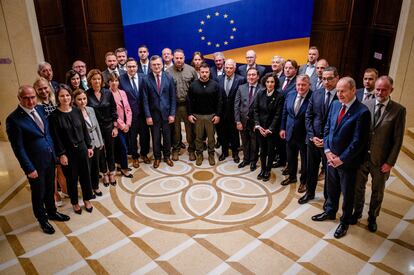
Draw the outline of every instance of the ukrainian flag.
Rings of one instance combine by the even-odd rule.
[[[124,29],[125,44],[131,56],[137,57],[137,47],[142,44],[147,45],[151,54],[160,54],[163,48],[168,47],[172,49],[180,48],[184,50],[186,58],[190,58],[193,52],[200,51],[208,58],[213,53],[219,51],[223,52],[227,58],[235,59],[239,63],[245,63],[245,54],[248,49],[254,49],[257,53],[257,63],[267,65],[271,63],[272,56],[277,55],[295,59],[300,63],[306,62],[307,52],[312,23],[313,5],[313,0],[190,0],[162,0],[155,1],[145,0],[121,0],[122,13]]]

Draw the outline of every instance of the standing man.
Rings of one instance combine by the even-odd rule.
[[[222,52],[217,52],[213,54],[215,66],[214,66],[210,69],[211,73],[211,78],[216,81],[218,82],[220,76],[225,74],[224,66],[225,58]]]
[[[311,82],[311,87],[312,91],[315,91],[324,87],[323,84],[324,84],[323,81],[322,77],[323,72],[329,65],[326,59],[320,59],[316,64],[316,71],[317,77],[316,79],[315,77],[313,82]]]
[[[364,73],[363,80],[363,84],[364,88],[361,88],[357,90],[357,99],[361,102],[365,103],[367,100],[376,98],[375,97],[375,84],[378,77],[378,72],[376,69],[372,68],[367,68]]]
[[[163,66],[161,57],[156,55],[151,57],[150,63],[152,72],[144,79],[144,107],[147,125],[151,126],[152,139],[153,143],[154,162],[153,166],[155,169],[159,167],[161,160],[161,149],[163,152],[163,156],[164,160],[168,166],[173,166],[173,162],[170,158],[171,150],[171,129],[169,124],[175,123],[174,122],[176,111],[176,96],[174,83],[172,77],[162,71]],[[162,144],[161,141],[161,134],[162,136]]]
[[[19,106],[6,118],[6,129],[13,151],[28,179],[31,188],[32,206],[34,214],[45,234],[53,234],[55,230],[48,220],[61,221],[68,221],[70,217],[56,211],[54,196],[55,166],[56,157],[53,142],[49,130],[48,121],[42,106],[37,105],[36,94],[35,90],[29,85],[24,85],[19,88],[18,92]]]
[[[126,63],[127,73],[122,75],[119,77],[120,89],[124,90],[127,96],[132,112],[132,121],[128,136],[129,146],[128,150],[132,157],[133,161],[133,168],[139,168],[139,155],[146,165],[151,163],[147,155],[149,153],[150,143],[150,138],[149,127],[146,123],[146,119],[144,109],[144,98],[143,94],[144,84],[144,75],[137,73],[138,66],[136,60],[132,58],[128,58]],[[139,134],[140,154],[138,152],[137,139]]]
[[[298,155],[300,151],[301,167],[300,185],[298,189],[299,194],[305,192],[306,188],[307,169],[306,158],[306,138],[305,115],[312,92],[310,89],[310,79],[308,75],[302,74],[297,77],[296,86],[296,91],[288,94],[284,104],[280,134],[281,138],[286,140],[287,159],[288,161],[288,177],[281,182],[282,186],[297,182]]]
[[[124,48],[118,48],[115,50],[116,60],[117,58],[118,68],[119,70],[123,70],[125,73],[127,70],[126,65],[127,57],[128,59],[127,50]]]
[[[308,51],[308,62],[300,67],[299,70],[299,74],[306,74],[310,77],[311,83],[315,83],[318,77],[317,75],[316,66],[319,56],[319,52],[316,46],[311,46]]]
[[[138,49],[138,54],[140,61],[139,59],[138,66],[138,73],[143,73],[141,74],[148,75],[151,71],[151,69],[149,59],[149,54],[148,47],[145,45],[141,45]]]
[[[188,120],[195,125],[195,130],[196,160],[196,165],[201,166],[203,159],[203,145],[204,135],[206,134],[208,142],[208,161],[211,166],[215,165],[214,148],[215,143],[214,130],[214,125],[219,124],[222,104],[221,92],[218,83],[213,80],[210,80],[210,68],[206,63],[202,63],[200,67],[200,77],[191,84],[188,93],[188,113],[189,115]]]
[[[109,77],[111,73],[115,73],[118,77],[123,74],[125,74],[125,71],[121,70],[118,69],[118,62],[115,53],[111,52],[107,52],[105,55],[105,62],[107,66],[107,68],[103,71],[102,72],[104,82],[107,87],[109,87],[109,82],[108,84]]]
[[[263,87],[258,83],[259,79],[259,75],[256,68],[252,68],[247,71],[247,83],[239,86],[235,98],[234,108],[236,127],[240,132],[242,141],[243,161],[238,166],[238,168],[242,168],[250,164],[250,170],[252,171],[256,170],[256,165],[258,158],[258,146],[257,136],[254,130],[253,103],[257,94]]]
[[[370,113],[366,106],[359,102],[356,97],[355,81],[349,77],[344,77],[339,80],[336,86],[338,101],[333,102],[328,116],[324,134],[324,149],[327,159],[327,190],[328,196],[323,213],[312,216],[312,221],[323,221],[327,219],[334,220],[339,207],[339,201],[341,192],[343,196],[342,213],[339,225],[334,234],[334,238],[340,238],[346,235],[350,223],[352,219],[352,214],[354,203],[356,172],[355,172],[360,166],[367,151],[370,125]]]
[[[379,214],[384,194],[385,184],[389,177],[391,169],[395,164],[402,145],[405,127],[406,108],[391,99],[390,96],[393,90],[393,79],[388,76],[381,76],[375,83],[375,99],[364,101],[370,112],[371,118],[370,147],[365,161],[361,166],[357,173],[355,193],[354,211],[351,223],[355,224],[362,215],[365,199],[365,189],[369,173],[372,179],[371,194],[368,215],[368,230],[372,232],[377,232],[377,226],[376,219]]]
[[[59,84],[57,81],[53,80],[53,72],[51,64],[47,62],[40,62],[38,66],[38,71],[37,71],[39,76],[44,78],[49,81],[50,87],[51,87],[53,92],[55,93],[58,89],[59,88]]]
[[[284,71],[284,76],[282,76],[279,80],[281,93],[285,96],[296,88],[296,77],[298,70],[298,65],[296,61],[294,60],[289,59],[285,62]]]
[[[164,48],[162,51],[162,58],[164,63],[163,70],[164,71],[165,71],[169,68],[173,66],[173,63],[172,58],[173,58],[171,49],[169,48]]]
[[[323,77],[324,88],[315,91],[310,99],[305,118],[307,135],[306,139],[307,145],[307,173],[308,177],[306,181],[306,194],[298,200],[298,204],[304,204],[315,198],[315,191],[317,186],[319,167],[322,161],[322,169],[325,170],[326,168],[327,161],[324,150],[324,131],[330,107],[333,101],[337,100],[336,90],[336,86],[339,79],[338,73],[336,67],[327,67],[323,73]],[[324,189],[324,197],[326,202],[327,196],[327,185],[325,180]]]
[[[271,64],[272,72],[277,75],[278,79],[280,79],[283,75],[284,77],[284,70],[285,60],[283,57],[279,56],[273,56]]]
[[[218,77],[218,82],[222,92],[222,113],[220,117],[220,122],[217,128],[219,142],[222,147],[222,153],[219,157],[219,161],[223,161],[228,155],[229,148],[231,148],[233,159],[235,163],[239,163],[240,159],[238,153],[240,142],[239,133],[236,127],[234,112],[234,106],[236,93],[239,87],[244,81],[244,77],[235,74],[236,68],[236,62],[231,59],[227,59],[224,66],[225,73],[226,74]]]
[[[80,60],[76,60],[72,65],[72,69],[80,74],[81,82],[80,87],[85,91],[89,89],[88,85],[87,76],[86,78],[87,68],[85,62],[84,62]]]
[[[190,84],[199,77],[193,67],[184,63],[185,59],[184,53],[182,49],[176,49],[173,54],[174,66],[170,67],[167,71],[173,78],[176,86],[176,100],[177,104],[176,109],[176,118],[174,122],[174,128],[172,140],[172,159],[176,162],[179,158],[179,152],[181,148],[181,122],[183,121],[185,126],[186,138],[188,145],[189,160],[192,161],[196,160],[195,153],[194,132],[193,125],[188,121],[187,104],[187,95]]]
[[[239,66],[238,70],[238,74],[242,76],[246,79],[247,73],[247,71],[251,68],[256,68],[259,74],[259,78],[260,78],[264,75],[265,71],[265,67],[256,64],[256,54],[254,50],[248,50],[246,53],[246,60],[247,64]]]

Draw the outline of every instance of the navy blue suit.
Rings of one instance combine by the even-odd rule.
[[[137,138],[139,134],[140,152],[141,156],[145,156],[149,153],[150,143],[150,137],[149,128],[146,122],[145,118],[143,93],[144,85],[144,79],[146,76],[142,74],[135,74],[138,78],[138,91],[135,91],[131,83],[129,75],[127,73],[119,76],[120,89],[125,91],[132,111],[132,121],[128,137],[129,142],[129,146],[128,150],[131,155],[133,159],[138,159],[139,154],[138,153]]]
[[[295,91],[287,95],[284,105],[281,126],[281,130],[285,130],[285,138],[287,142],[286,147],[288,164],[289,176],[290,179],[296,179],[299,152],[300,152],[301,162],[301,173],[300,182],[305,185],[307,174],[306,155],[306,138],[305,115],[312,92],[309,90],[305,98],[304,98],[297,114],[294,111],[294,106],[298,93]]]
[[[367,107],[361,103],[356,99],[347,111],[339,124],[337,126],[337,120],[342,104],[338,101],[333,102],[331,106],[325,127],[324,140],[324,150],[329,151],[339,157],[343,164],[335,168],[331,166],[327,165],[327,186],[328,198],[325,205],[325,211],[329,216],[334,216],[338,210],[341,191],[343,195],[343,199],[341,223],[349,224],[352,216],[354,198],[356,171],[361,164],[367,151],[370,127],[370,113]]]
[[[314,91],[310,99],[305,117],[305,122],[307,134],[306,140],[307,146],[307,193],[314,196],[317,184],[319,167],[321,160],[323,167],[326,167],[326,157],[323,148],[317,147],[312,140],[315,137],[323,139],[325,125],[329,111],[329,108],[337,98],[336,93],[331,100],[331,103],[327,106],[325,106],[325,88]],[[324,186],[324,197],[327,198],[326,183]]]
[[[236,127],[234,111],[235,99],[238,87],[244,83],[244,78],[234,73],[234,79],[229,91],[228,94],[225,91],[225,81],[226,75],[222,75],[218,77],[218,81],[219,85],[222,95],[222,113],[220,116],[220,122],[217,127],[217,133],[219,141],[222,146],[222,151],[224,155],[228,155],[228,149],[231,148],[233,154],[237,154],[240,146],[240,142],[239,133]]]
[[[245,79],[247,79],[247,64],[243,64],[245,65],[240,65],[237,70],[237,73]],[[264,66],[258,65],[256,63],[256,68],[258,72],[259,76],[259,78],[263,77],[265,73],[266,68]]]
[[[285,81],[286,77],[285,75],[284,75],[279,78],[279,86],[278,90],[286,97],[287,94],[295,90],[296,88],[296,75],[291,79],[289,83],[285,88],[286,89],[282,89],[283,85]]]
[[[35,108],[41,119],[44,125],[44,133],[29,115],[19,106],[6,118],[6,130],[14,153],[21,167],[26,175],[37,170],[38,176],[36,179],[27,178],[31,186],[32,198],[32,205],[34,214],[39,222],[43,222],[47,221],[47,215],[54,215],[56,212],[54,197],[54,185],[55,173],[54,171],[56,158],[54,150],[54,145],[49,130],[48,121],[42,106],[38,105]]]
[[[160,92],[157,91],[157,85],[155,77],[153,73],[151,73],[144,79],[144,109],[146,118],[152,118],[153,122],[153,126],[151,127],[152,133],[153,146],[154,156],[156,160],[161,160],[161,147],[163,148],[164,159],[169,158],[171,153],[171,130],[168,121],[168,116],[175,116],[176,112],[176,96],[175,85],[172,77],[167,74],[164,71],[161,75],[161,79]],[[161,146],[161,130],[162,128],[163,145]]]

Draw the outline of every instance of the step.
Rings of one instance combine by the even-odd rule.
[[[393,170],[394,172],[395,173],[400,175],[405,178],[406,178],[407,181],[412,181],[409,179],[414,179],[414,168],[413,170],[414,164],[414,160],[405,153],[406,152],[401,151],[398,157],[397,162]],[[398,171],[401,171],[402,169],[403,173],[398,173]],[[407,177],[404,176],[405,173]]]
[[[414,138],[408,135],[405,135],[404,137],[403,144],[401,150],[405,153],[412,159],[414,160]]]
[[[410,127],[406,129],[406,135],[411,136],[409,137],[414,138],[414,127]]]

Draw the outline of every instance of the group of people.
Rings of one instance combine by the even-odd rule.
[[[300,205],[314,199],[318,180],[324,178],[324,212],[311,218],[315,221],[334,220],[339,207],[339,197],[343,194],[342,215],[334,237],[339,238],[345,235],[350,224],[355,224],[362,216],[368,173],[372,178],[372,190],[367,228],[374,233],[377,229],[376,218],[379,214],[385,183],[396,160],[402,143],[405,124],[405,108],[390,99],[394,81],[388,76],[379,76],[375,69],[369,68],[364,72],[363,88],[357,90],[355,81],[349,77],[340,78],[337,70],[324,59],[320,59],[317,47],[309,47],[307,63],[299,67],[295,60],[274,55],[270,71],[256,63],[256,53],[252,50],[246,51],[246,64],[238,67],[234,60],[225,58],[221,52],[214,53],[214,66],[210,67],[200,52],[194,52],[190,66],[186,64],[183,50],[165,48],[160,55],[149,56],[149,49],[144,45],[138,47],[139,60],[129,57],[124,47],[105,54],[106,70],[91,69],[87,74],[86,64],[78,59],[66,75],[66,85],[54,82],[52,66],[46,62],[39,64],[38,73],[40,77],[33,86],[23,85],[18,90],[19,107],[7,118],[7,132],[15,154],[27,176],[32,189],[33,210],[44,232],[51,234],[54,230],[48,219],[65,221],[70,218],[56,211],[54,195],[59,200],[58,187],[69,196],[75,213],[83,213],[78,201],[78,182],[80,183],[85,210],[92,213],[91,199],[102,194],[99,185],[100,177],[104,186],[116,185],[116,168],[124,177],[133,178],[128,163],[128,154],[132,159],[132,166],[139,169],[140,161],[150,165],[150,137],[152,141],[153,168],[157,170],[162,160],[169,166],[173,166],[186,147],[189,160],[201,167],[203,160],[203,151],[207,150],[209,165],[216,165],[215,149],[222,147],[218,161],[223,161],[230,155],[240,169],[247,166],[255,172],[260,155],[260,171],[256,178],[265,182],[270,180],[272,168],[282,167],[282,185],[296,184],[298,171],[300,175],[298,193],[305,193],[298,201]],[[184,125],[187,145],[183,143],[182,124]],[[241,149],[243,153],[243,160],[238,156]],[[300,154],[300,170],[297,162]]]

